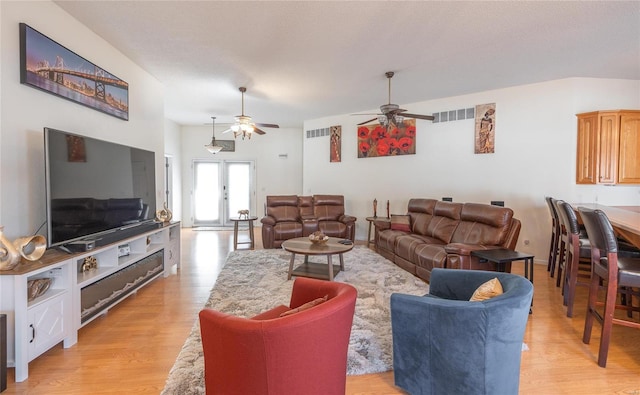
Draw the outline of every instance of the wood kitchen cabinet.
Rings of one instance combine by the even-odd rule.
[[[638,158],[640,151],[640,110],[617,110],[613,111],[600,111],[578,114],[576,184],[640,184],[640,162]]]

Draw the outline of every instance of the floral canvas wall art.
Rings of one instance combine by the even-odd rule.
[[[370,125],[362,125],[358,127],[358,158],[392,156],[416,154],[416,132],[415,119],[406,119],[399,127],[391,126],[388,128],[378,124]]]

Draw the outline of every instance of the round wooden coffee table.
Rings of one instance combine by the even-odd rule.
[[[292,254],[291,256],[288,274],[288,279],[294,276],[318,278],[332,281],[339,271],[344,269],[343,253],[350,251],[353,247],[353,244],[342,244],[338,242],[344,239],[331,237],[326,243],[320,244],[315,244],[310,241],[308,237],[301,237],[287,240],[282,243],[282,248]],[[327,264],[319,263],[309,262],[308,257],[317,255],[323,255],[327,256]],[[293,269],[296,254],[304,255],[304,263]],[[332,260],[332,255],[339,254],[340,265],[333,265]]]

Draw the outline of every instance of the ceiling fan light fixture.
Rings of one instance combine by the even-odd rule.
[[[212,129],[212,139],[210,144],[205,145],[205,147],[211,154],[215,154],[219,152],[224,148],[216,144],[215,137],[215,121],[216,117],[212,117],[213,124]]]

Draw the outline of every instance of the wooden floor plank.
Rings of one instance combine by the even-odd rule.
[[[22,383],[14,383],[13,369],[9,369],[8,388],[3,394],[157,394],[162,390],[168,373],[206,300],[228,252],[232,249],[233,237],[231,231],[204,231],[182,229],[182,267],[169,277],[156,280],[90,323],[80,330],[78,344],[68,349],[58,345],[29,364],[29,379]],[[534,307],[528,323],[524,339],[530,349],[522,354],[520,394],[640,394],[640,330],[618,326],[614,326],[607,368],[601,368],[596,364],[600,326],[595,324],[591,344],[586,345],[581,342],[586,302],[586,288],[578,288],[574,318],[567,318],[560,291],[542,265],[536,265]],[[370,395],[405,394],[393,384],[393,372],[347,377],[347,394]],[[515,264],[513,272],[522,273],[522,265]],[[256,248],[262,248],[258,228]]]

